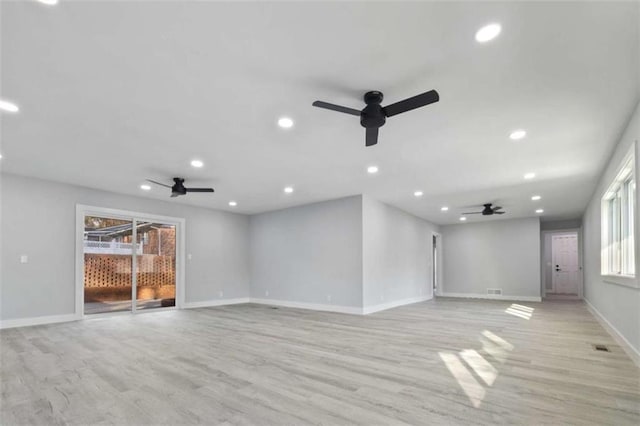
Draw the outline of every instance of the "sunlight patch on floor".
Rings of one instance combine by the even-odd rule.
[[[498,370],[479,353],[476,350],[468,349],[460,352],[460,356],[475,373],[479,377],[482,379],[487,386],[491,386],[494,382],[498,374]]]
[[[439,355],[454,378],[467,396],[474,407],[479,408],[486,395],[488,390],[495,382],[499,374],[498,370],[494,365],[496,361],[501,364],[505,364],[510,352],[515,348],[512,344],[489,330],[483,330],[479,338],[484,355],[475,349],[463,349],[457,354],[449,352],[439,352]]]
[[[488,330],[483,330],[482,335],[504,349],[508,351],[512,351],[514,348],[514,346],[502,338]]]
[[[457,354],[442,352],[439,355],[452,375],[461,387],[475,408],[479,408],[486,394],[485,388],[477,381],[473,375],[462,362]]]
[[[505,310],[506,313],[528,320],[532,317],[534,309],[526,306],[514,303]]]

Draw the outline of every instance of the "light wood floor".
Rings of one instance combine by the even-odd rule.
[[[319,424],[562,424],[640,425],[640,371],[579,302],[557,301],[513,305],[509,302],[438,299],[365,316],[357,316],[254,305],[244,305],[142,314],[1,331],[1,425],[26,424],[276,424],[280,425]],[[592,347],[595,342],[610,345],[611,353],[595,352]]]

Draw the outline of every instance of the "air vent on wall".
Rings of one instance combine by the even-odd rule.
[[[490,295],[502,295],[502,289],[498,288],[487,288],[487,294]]]

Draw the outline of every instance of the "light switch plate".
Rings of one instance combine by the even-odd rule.
[[[20,263],[24,264],[28,263],[28,256],[26,255],[21,255],[20,258]]]

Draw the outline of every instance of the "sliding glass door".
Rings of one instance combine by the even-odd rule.
[[[133,284],[132,265],[134,248],[133,239],[133,221],[94,216],[85,216],[83,247],[84,263],[84,314],[91,314],[111,312],[128,311],[132,310],[132,288]]]
[[[150,309],[162,307],[175,307],[176,287],[176,225],[148,222],[138,222],[137,227],[137,236],[142,245],[142,250],[136,254],[136,282],[137,288],[136,309]]]
[[[172,223],[168,221],[132,218],[95,214],[84,214],[82,250],[83,268],[83,311],[86,315],[106,313],[169,308],[176,306],[176,291],[178,280],[178,225],[182,222]]]

